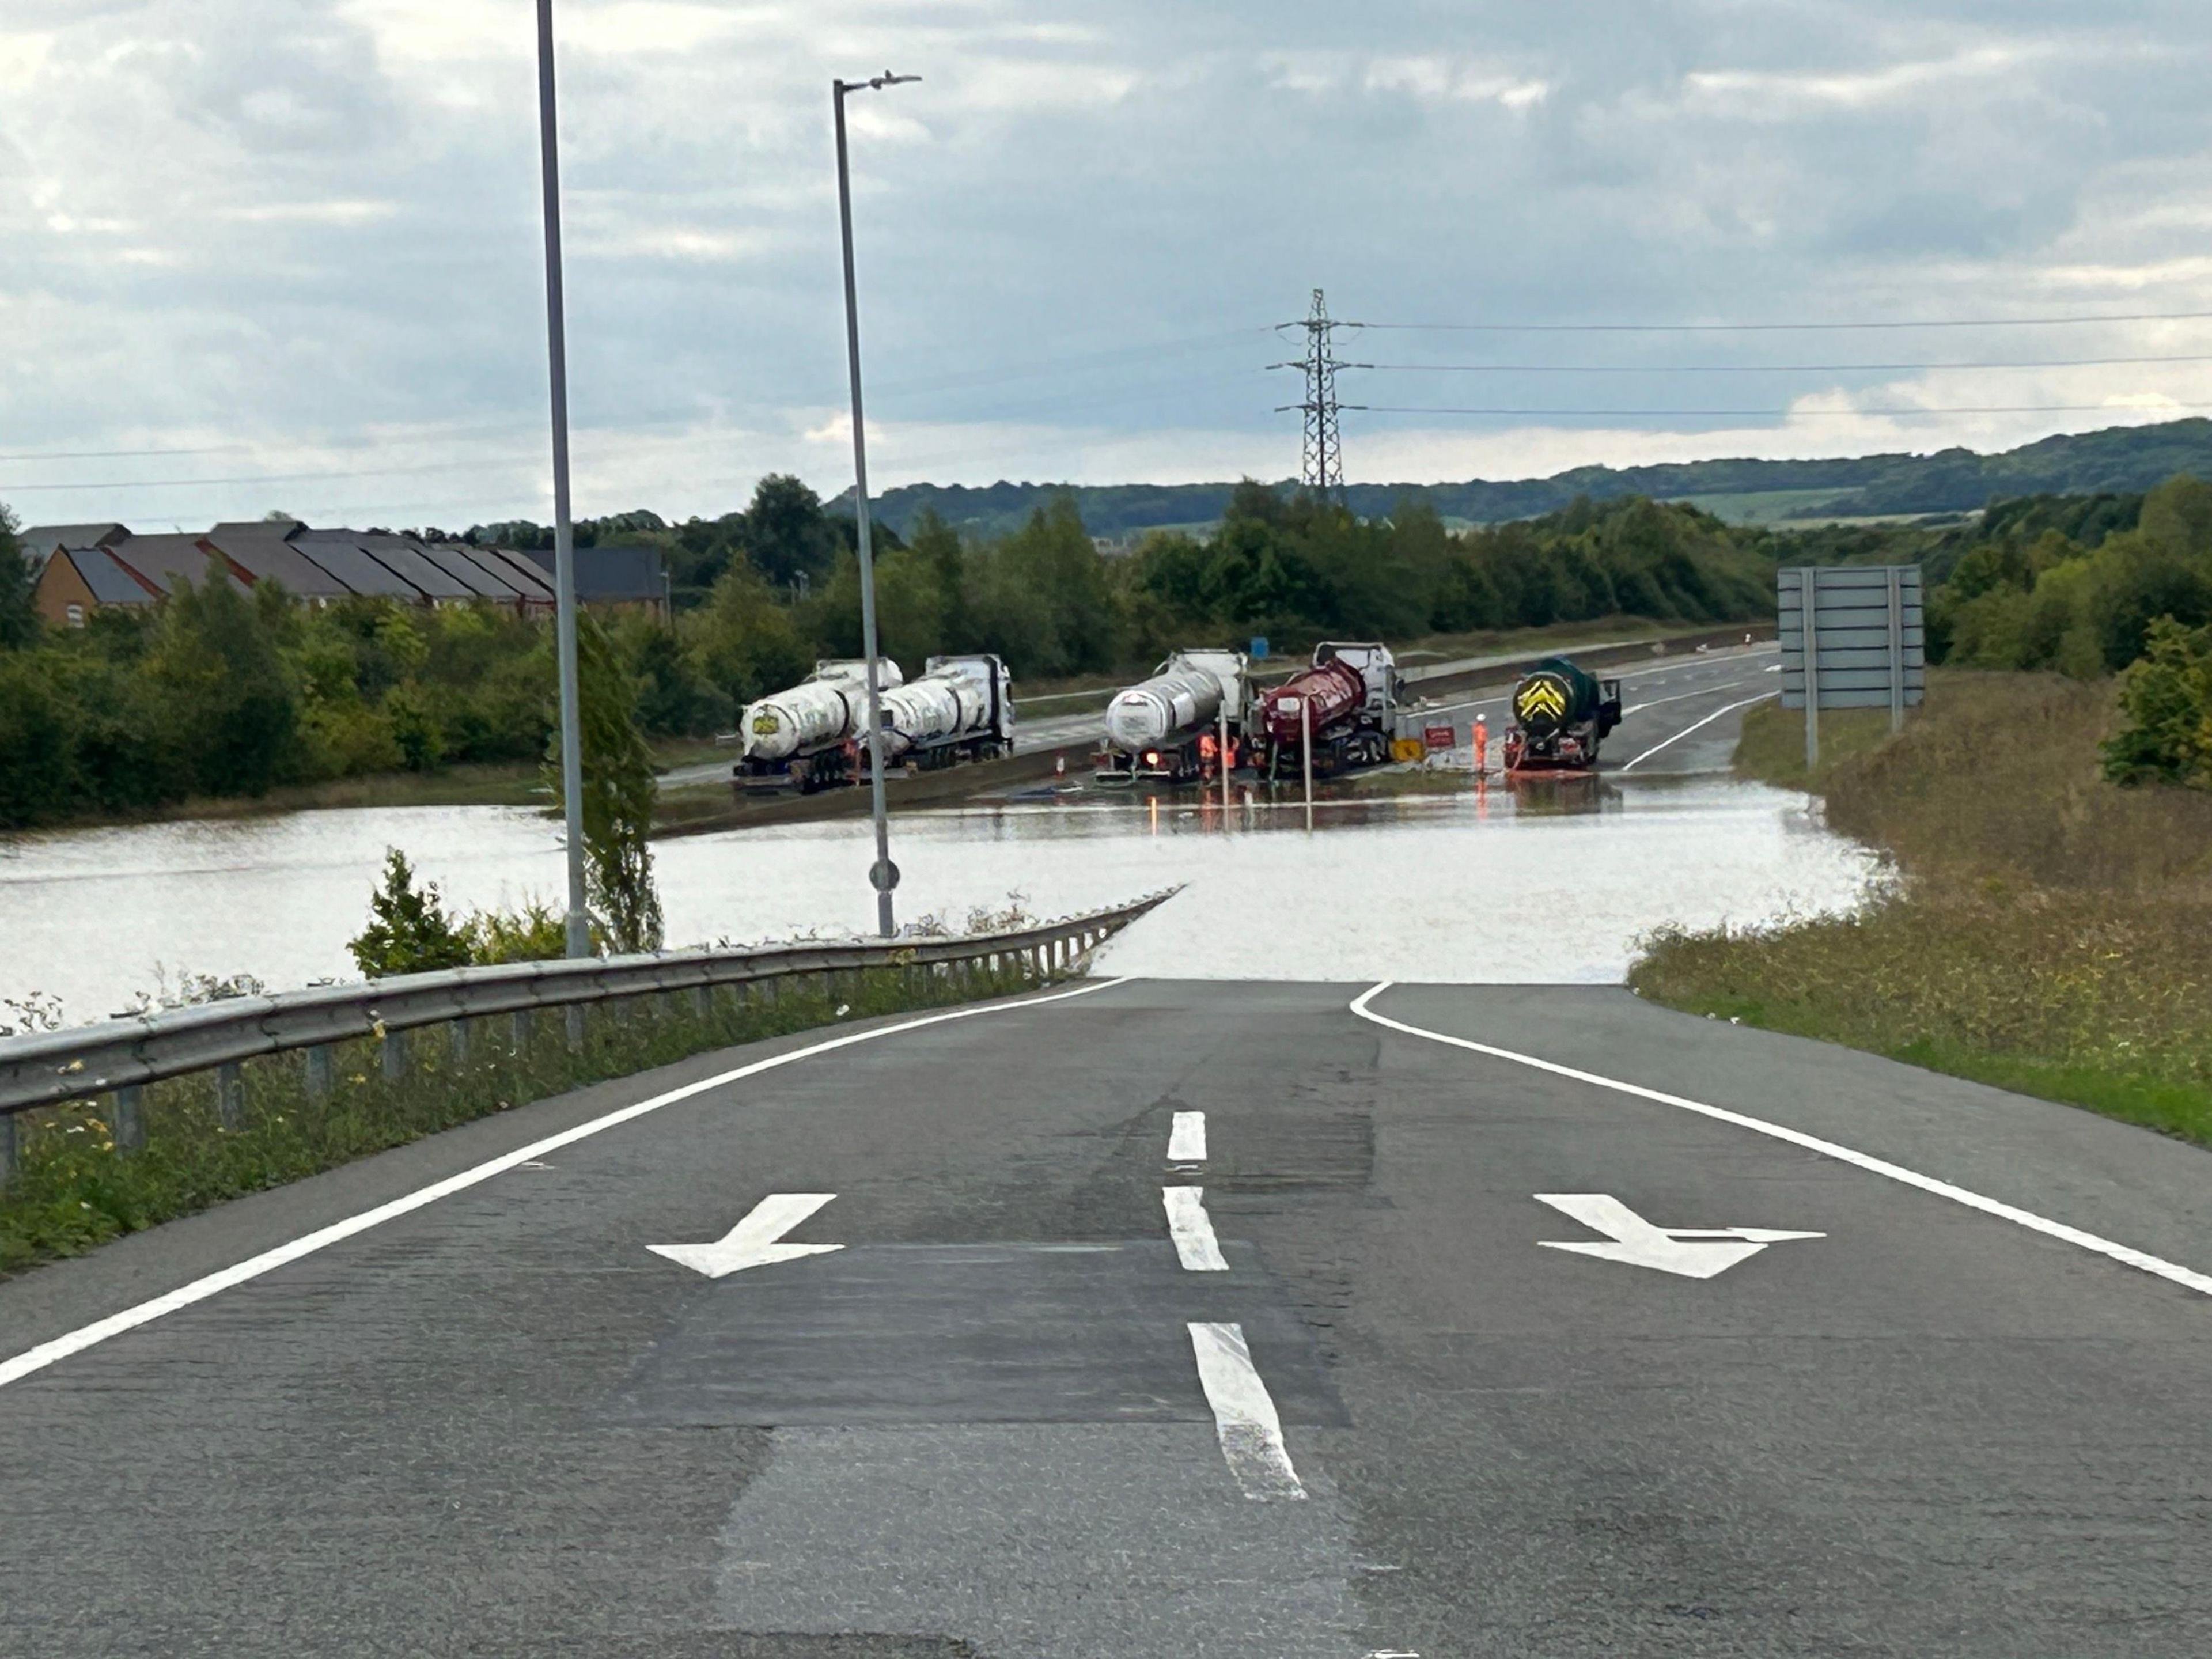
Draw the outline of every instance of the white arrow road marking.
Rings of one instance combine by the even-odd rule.
[[[1170,1232],[1182,1268],[1192,1271],[1222,1272],[1229,1271],[1202,1201],[1202,1187],[1168,1187],[1164,1188],[1164,1200]]]
[[[1204,1163],[1207,1157],[1205,1114],[1198,1111],[1176,1111],[1173,1115],[1171,1132],[1167,1155],[1169,1161],[1174,1163]]]
[[[1016,1012],[1084,997],[1128,982],[1116,977],[1018,1001],[975,1005],[854,1032],[773,1055],[685,1085],[628,1105],[483,1162],[386,1202],[324,1226],[0,1361],[0,1389],[93,1346],[256,1279],[335,1244],[479,1184],[556,1151],[681,1102],[754,1076],[835,1051],[934,1025]]]
[[[1239,1323],[1191,1323],[1188,1325],[1201,1382],[1216,1421],[1218,1437],[1226,1462],[1247,1498],[1255,1501],[1302,1500],[1308,1497],[1287,1452],[1276,1407],[1253,1364],[1246,1340]]]
[[[1572,1067],[1536,1056],[1413,1025],[1376,1012],[1368,1005],[1395,982],[1382,980],[1352,1000],[1348,1010],[1361,1018],[1402,1034],[1474,1052],[1600,1088],[1678,1109],[1793,1145],[2099,1255],[2205,1296],[2212,1297],[2212,1275],[1844,1146],[1740,1112]]]
[[[842,1244],[798,1244],[780,1243],[781,1237],[836,1198],[835,1194],[775,1194],[762,1200],[720,1240],[708,1243],[647,1246],[653,1252],[715,1279],[751,1267],[843,1249]]]
[[[1609,1243],[1540,1241],[1544,1247],[1635,1265],[1686,1277],[1709,1279],[1758,1254],[1772,1242],[1825,1237],[1821,1233],[1747,1228],[1706,1230],[1661,1228],[1644,1219],[1615,1197],[1601,1194],[1535,1194],[1532,1196],[1608,1237]]]

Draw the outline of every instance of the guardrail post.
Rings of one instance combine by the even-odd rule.
[[[218,1116],[222,1129],[234,1131],[239,1127],[243,1109],[243,1090],[242,1070],[240,1063],[234,1061],[220,1064],[216,1069],[216,1090]]]
[[[319,1099],[329,1095],[332,1088],[334,1063],[331,1048],[327,1044],[317,1044],[305,1050],[303,1070],[306,1091],[310,1098]]]
[[[16,1170],[18,1160],[18,1144],[16,1116],[14,1113],[0,1113],[0,1190],[3,1190],[11,1183]]]
[[[586,1036],[586,1004],[572,1003],[566,1006],[564,1020],[567,1042],[570,1048],[574,1049],[582,1048]]]
[[[517,1055],[526,1052],[531,1045],[532,1032],[532,1010],[518,1009],[512,1012],[510,1017],[510,1031],[511,1052]]]
[[[407,1062],[406,1034],[402,1030],[386,1030],[382,1040],[382,1073],[386,1081],[397,1081],[404,1076]]]
[[[115,1092],[111,1127],[115,1146],[123,1152],[132,1153],[143,1150],[146,1138],[143,1114],[143,1086],[137,1084],[120,1086]]]
[[[465,1016],[448,1022],[449,1051],[451,1060],[457,1070],[467,1065],[471,1041],[471,1020]]]
[[[700,985],[693,988],[692,996],[695,1015],[702,1019],[711,1018],[714,1010],[714,988],[708,985]]]

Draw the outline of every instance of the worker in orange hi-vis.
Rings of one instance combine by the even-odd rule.
[[[1199,737],[1198,744],[1201,775],[1209,778],[1213,775],[1218,755],[1218,744],[1212,733],[1203,733]]]
[[[1478,775],[1486,772],[1486,755],[1488,738],[1486,717],[1479,714],[1475,718],[1471,734],[1474,756],[1474,769]]]

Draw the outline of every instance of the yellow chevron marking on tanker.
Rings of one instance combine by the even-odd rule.
[[[1567,702],[1564,689],[1553,678],[1547,677],[1531,681],[1522,689],[1516,702],[1516,712],[1525,720],[1539,714],[1558,718],[1565,715]]]

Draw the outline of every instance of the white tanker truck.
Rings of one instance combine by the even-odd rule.
[[[1184,649],[1175,653],[1147,679],[1115,695],[1105,714],[1105,740],[1096,758],[1095,781],[1105,784],[1130,784],[1140,781],[1180,783],[1200,777],[1206,770],[1206,749],[1218,740],[1224,728],[1232,742],[1241,741],[1249,696],[1244,654],[1224,649]]]
[[[850,782],[860,773],[859,748],[866,741],[867,696],[864,659],[829,659],[817,662],[814,674],[798,685],[757,701],[745,708],[739,726],[741,757],[735,768],[735,781],[745,791],[757,793],[793,788],[802,794]],[[878,659],[879,692],[901,686],[903,677],[895,661]]]
[[[866,663],[860,659],[820,660],[809,680],[748,705],[740,721],[741,757],[734,769],[735,782],[748,793],[796,789],[801,794],[851,783],[867,775]],[[1013,715],[1010,674],[995,655],[932,657],[921,678],[907,683],[895,661],[878,658],[878,689],[886,761],[905,759],[926,769],[947,765],[963,757],[984,760],[1012,750]]]
[[[959,759],[988,760],[1012,753],[1014,716],[1010,672],[995,654],[937,655],[927,659],[925,674],[881,696],[886,760],[905,760],[920,769],[934,769],[956,763]]]

